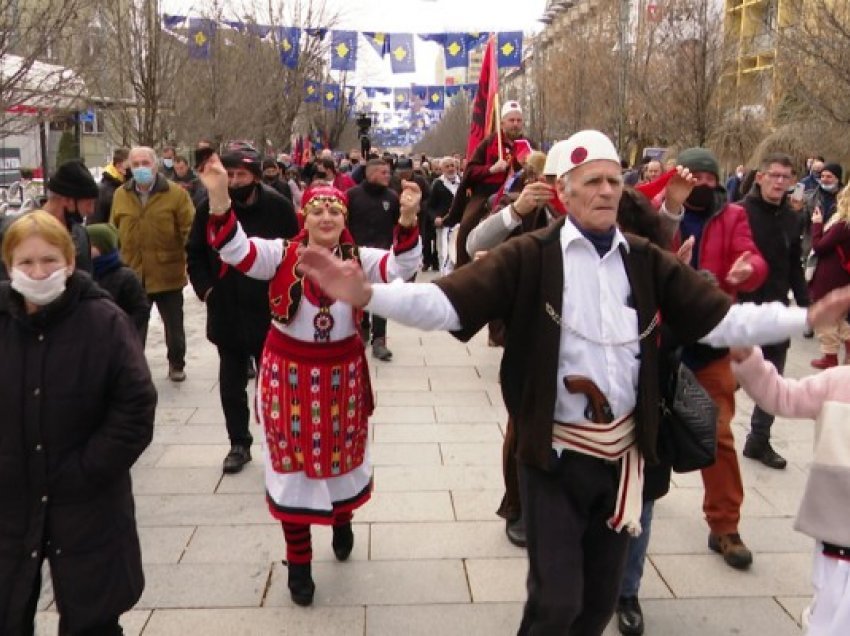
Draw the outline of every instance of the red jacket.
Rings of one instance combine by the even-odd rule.
[[[334,179],[333,186],[340,190],[340,191],[345,192],[356,185],[357,185],[349,174],[340,172],[336,174]]]
[[[769,271],[769,267],[757,248],[753,239],[746,212],[743,207],[736,204],[727,203],[707,221],[702,233],[698,252],[699,260],[697,269],[708,270],[715,276],[721,289],[734,298],[738,291],[749,292],[756,290],[764,283]],[[726,277],[733,264],[745,252],[750,252],[750,262],[753,268],[753,274],[739,286],[730,286],[726,281]],[[672,249],[677,251],[681,243],[680,232],[675,235]]]
[[[850,284],[850,274],[843,267],[839,248],[843,251],[846,258],[850,253],[850,225],[844,222],[838,221],[831,225],[825,233],[823,223],[812,224],[812,248],[818,259],[812,279],[809,284],[810,294],[812,301],[818,300],[834,289],[845,285]]]

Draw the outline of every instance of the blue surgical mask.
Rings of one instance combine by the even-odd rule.
[[[174,160],[172,159],[167,158],[163,158],[163,163],[164,167],[168,168],[172,168],[174,164]]]
[[[140,166],[141,167],[132,168],[133,177],[137,183],[144,186],[152,184],[154,180],[154,175],[153,171],[150,167]]]

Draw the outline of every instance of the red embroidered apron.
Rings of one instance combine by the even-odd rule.
[[[358,335],[331,343],[309,343],[291,338],[272,326],[266,339],[258,386],[260,407],[273,469],[278,473],[304,472],[310,478],[321,479],[345,474],[363,463],[368,434],[368,419],[374,409],[374,404],[363,343]]]

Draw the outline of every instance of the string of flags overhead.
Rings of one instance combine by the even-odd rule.
[[[477,83],[442,86],[437,85],[429,86],[412,85],[408,87],[388,87],[368,86],[361,88],[367,99],[383,98],[390,101],[395,110],[406,110],[417,102],[423,107],[436,111],[441,111],[445,109],[447,102],[458,96],[462,90],[472,99],[477,88]],[[305,103],[321,104],[328,109],[338,109],[345,99],[349,105],[354,105],[356,97],[356,89],[350,86],[306,80],[303,89],[303,99]]]
[[[211,47],[219,28],[226,28],[257,37],[261,40],[273,42],[279,50],[281,63],[288,68],[296,68],[300,59],[302,39],[306,36],[324,40],[330,33],[330,69],[340,71],[354,71],[357,66],[359,43],[364,39],[381,60],[389,56],[392,72],[399,74],[415,72],[414,35],[422,40],[437,43],[443,48],[446,68],[464,68],[469,66],[469,53],[485,43],[491,34],[486,32],[410,33],[362,32],[348,30],[332,30],[325,28],[309,28],[261,25],[255,23],[164,14],[162,18],[164,27],[171,30],[187,28],[189,57],[196,59],[208,59],[211,54]],[[523,39],[522,31],[497,32],[496,60],[498,69],[519,67],[522,61]]]

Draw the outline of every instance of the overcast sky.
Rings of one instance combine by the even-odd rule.
[[[527,32],[539,30],[543,25],[537,21],[542,14],[547,0],[324,0],[329,15],[338,14],[336,29],[344,30],[390,32],[507,31],[520,30]],[[441,53],[441,47],[415,38],[416,74],[394,75],[390,72],[388,59],[381,62],[370,46],[361,39],[358,51],[358,83],[365,85],[405,86],[412,83],[425,84],[434,82],[436,55]],[[181,15],[199,15],[210,2],[203,0],[163,0],[164,12]],[[245,13],[246,2],[238,1],[230,3],[223,1],[233,7],[234,18]],[[267,3],[254,0],[261,6]],[[315,6],[319,0],[313,0]]]

